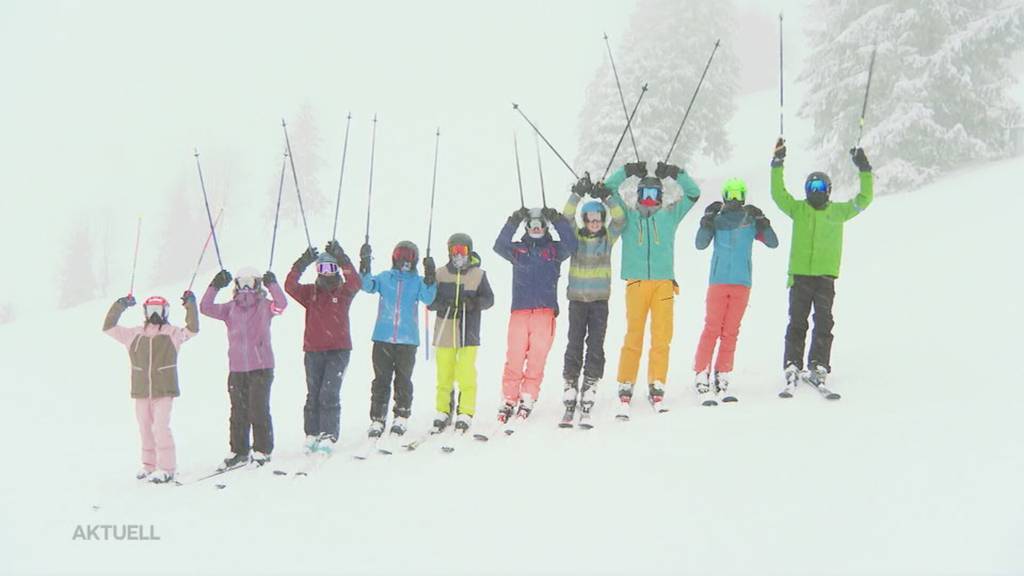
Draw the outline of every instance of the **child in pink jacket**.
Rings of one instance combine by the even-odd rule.
[[[168,324],[169,305],[166,299],[155,295],[144,302],[144,325],[132,327],[119,326],[118,321],[123,311],[137,303],[131,295],[116,300],[107,313],[103,328],[104,332],[127,347],[131,363],[131,396],[134,400],[142,447],[142,468],[136,475],[137,479],[158,483],[173,481],[176,468],[175,446],[170,427],[170,417],[173,399],[180,395],[177,376],[177,356],[180,345],[198,333],[198,313],[195,296],[191,291],[186,291],[181,299],[186,311],[186,327],[182,328]]]

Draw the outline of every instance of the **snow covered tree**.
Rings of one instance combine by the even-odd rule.
[[[166,195],[166,205],[162,213],[161,233],[155,251],[157,257],[150,261],[153,267],[151,276],[154,286],[179,284],[190,279],[203,244],[209,232],[209,226],[203,203],[196,190],[199,184],[196,175],[181,173]],[[218,210],[215,206],[210,206],[215,218]],[[217,260],[213,258],[204,262],[208,264]]]
[[[58,308],[67,308],[89,301],[97,295],[97,280],[94,268],[94,251],[92,235],[86,218],[80,217],[71,227],[67,236],[63,259],[57,274]]]
[[[301,108],[296,118],[288,121],[287,127],[304,210],[308,221],[312,214],[328,209],[328,201],[320,181],[321,172],[329,165],[322,152],[323,142],[313,108],[307,102]],[[302,224],[290,162],[286,167],[280,212],[280,219],[282,223]],[[275,163],[267,208],[267,213],[272,223],[277,204],[278,191],[280,186],[280,163]]]
[[[671,158],[672,162],[684,167],[695,155],[704,154],[717,162],[728,158],[731,152],[726,126],[736,109],[734,98],[737,91],[739,65],[730,42],[736,19],[734,1],[698,0],[682,4],[673,0],[639,0],[623,40],[612,48],[621,81],[627,109],[631,111],[645,81],[650,88],[632,123],[640,158],[648,162],[650,170],[667,152],[717,39],[722,41]],[[579,145],[575,164],[578,170],[589,170],[595,179],[599,178],[627,121],[607,57],[588,87],[585,104],[580,116]],[[613,168],[636,157],[628,134],[616,157]],[[599,38],[595,38],[594,50],[603,49]]]
[[[862,143],[875,169],[878,194],[917,187],[970,162],[1002,158],[1014,154],[1013,129],[1021,123],[1021,108],[1007,93],[1017,81],[1009,70],[1011,57],[1024,46],[1024,6],[1020,1],[990,0],[853,0],[846,2],[814,0],[811,12],[818,15],[806,31],[812,50],[798,79],[808,87],[799,115],[812,119],[815,126],[810,148],[821,151],[834,181],[851,181],[856,174],[847,151],[857,143],[860,116],[873,44],[877,40],[877,53]]]

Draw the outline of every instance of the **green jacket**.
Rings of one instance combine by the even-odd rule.
[[[612,190],[613,195],[626,209],[626,224],[621,237],[622,251],[622,262],[620,275],[623,280],[674,280],[674,238],[679,223],[700,197],[700,188],[682,169],[675,180],[683,190],[683,196],[675,204],[663,207],[648,218],[644,216],[632,206],[628,206],[617,192],[626,177],[624,168],[620,168],[605,180],[605,185]]]
[[[785,189],[783,167],[773,167],[771,174],[771,196],[780,210],[793,219],[790,256],[788,273],[790,286],[794,275],[823,276],[838,278],[842,252],[843,229],[844,223],[866,209],[873,199],[873,177],[871,172],[860,172],[860,192],[853,200],[842,202],[829,202],[822,210],[817,210],[804,200],[797,200]]]
[[[110,308],[104,320],[103,331],[128,349],[131,365],[131,398],[144,398],[175,397],[180,395],[177,371],[177,360],[180,346],[198,333],[199,329],[197,306],[193,300],[186,303],[186,327],[182,328],[170,325],[156,325],[147,323],[137,327],[127,327],[118,325],[119,318],[125,310],[124,306],[116,301]]]

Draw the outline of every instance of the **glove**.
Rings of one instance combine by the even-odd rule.
[[[655,176],[660,179],[669,178],[675,180],[678,176],[681,170],[678,166],[658,161],[655,172]]]
[[[639,178],[647,177],[647,172],[646,163],[642,161],[631,163],[626,163],[624,167],[625,171],[627,177],[631,176],[635,176]]]
[[[221,289],[225,287],[231,282],[232,276],[227,270],[220,270],[215,276],[211,282],[211,286],[213,286],[218,289]]]
[[[585,173],[584,177],[580,178],[571,188],[572,193],[582,197],[592,192],[594,185],[591,180],[589,173]]]
[[[700,226],[707,228],[714,228],[714,220],[722,208],[723,202],[717,201],[709,205],[705,210],[705,212],[700,221]]]
[[[194,293],[190,290],[186,290],[181,297],[182,306],[186,306],[190,303],[195,304],[196,298]]]
[[[136,301],[133,295],[129,295],[120,298],[116,300],[116,303],[120,305],[125,308],[131,307],[135,305]]]
[[[768,227],[770,226],[770,221],[764,214],[762,210],[754,206],[749,205],[744,207],[747,212],[754,220],[756,231],[760,233]]]
[[[546,207],[542,209],[542,215],[548,222],[553,223],[557,220],[562,218],[562,214],[555,209],[550,207]]]
[[[603,201],[608,198],[611,194],[611,190],[602,182],[598,182],[597,184],[594,184],[589,194],[595,199]]]
[[[360,248],[360,262],[359,271],[361,275],[369,274],[371,269],[370,264],[372,253],[372,249],[368,243],[364,243]]]
[[[267,286],[271,284],[276,284],[277,282],[276,275],[275,277],[274,273],[268,270],[262,277],[263,286]]]
[[[516,226],[525,220],[529,217],[529,210],[523,206],[522,208],[518,209],[511,214],[507,222]]]
[[[851,148],[850,153],[852,157],[852,160],[860,172],[871,172],[872,168],[862,148]]]
[[[316,248],[312,247],[309,247],[292,266],[300,270],[304,270],[306,268],[317,259],[318,255]]]
[[[345,253],[343,249],[339,243],[335,240],[331,240],[326,244],[325,248],[325,252],[329,254],[339,261],[346,257]]]
[[[433,285],[436,281],[436,266],[433,258],[428,256],[423,259],[424,275],[424,284],[428,286]]]
[[[786,147],[784,138],[780,137],[775,144],[774,155],[771,164],[772,167],[779,167],[783,166],[786,153]]]

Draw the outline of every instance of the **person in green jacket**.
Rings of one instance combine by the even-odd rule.
[[[839,398],[825,387],[827,375],[831,372],[830,358],[834,323],[832,309],[835,293],[835,282],[839,275],[844,223],[864,211],[873,200],[873,179],[871,166],[862,148],[851,149],[852,160],[860,172],[860,192],[854,199],[844,202],[830,202],[831,179],[824,172],[811,172],[804,181],[805,200],[797,200],[785,189],[783,164],[786,154],[785,140],[779,137],[771,164],[771,195],[778,208],[793,220],[789,266],[789,322],[785,336],[784,371],[786,383],[780,397],[789,398],[801,378],[830,397]],[[803,359],[809,314],[813,305],[814,311],[814,324],[806,371]]]
[[[614,202],[626,207],[626,224],[621,236],[622,254],[620,276],[626,283],[627,331],[621,351],[618,370],[620,408],[617,418],[627,419],[642,352],[645,325],[649,314],[651,318],[651,341],[647,371],[649,399],[656,410],[660,410],[668,371],[669,349],[673,333],[673,314],[674,298],[678,291],[674,270],[674,238],[679,223],[700,197],[700,189],[685,171],[676,166],[659,162],[653,178],[647,175],[646,162],[627,163],[611,175],[603,184],[612,191]],[[633,205],[625,204],[617,190],[628,176],[638,176],[637,199]],[[682,196],[675,203],[663,206],[662,179],[674,179],[682,190]]]

